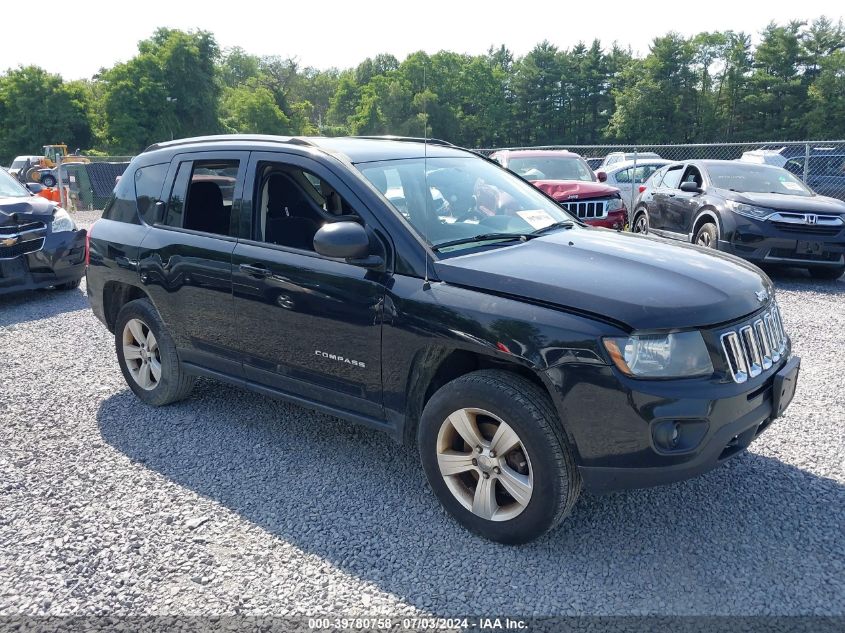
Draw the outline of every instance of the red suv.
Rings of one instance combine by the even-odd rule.
[[[580,155],[564,150],[499,150],[489,157],[529,181],[554,199],[571,214],[592,225],[621,230],[626,225],[627,209],[617,188],[600,183],[586,162]]]

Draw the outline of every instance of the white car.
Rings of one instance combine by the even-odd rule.
[[[668,160],[659,158],[638,158],[637,162],[631,161],[618,162],[607,168],[602,170],[606,177],[605,184],[618,188],[621,192],[622,198],[630,208],[634,208],[634,202],[639,193],[639,185],[643,184],[655,171],[672,162]]]
[[[637,162],[638,162],[650,159],[658,159],[662,158],[656,153],[652,152],[610,152],[604,159],[596,170],[604,170],[611,166],[616,167],[619,163],[627,161],[632,161],[636,158]]]

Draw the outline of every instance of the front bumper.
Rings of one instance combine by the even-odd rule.
[[[719,250],[727,252],[758,264],[767,264],[806,267],[836,267],[845,265],[845,226],[838,229],[826,227],[793,225],[789,227],[778,226],[773,222],[744,217],[733,213],[726,223],[731,225],[724,228],[719,240]]]
[[[780,396],[773,391],[780,384],[776,376],[795,370],[800,358],[784,358],[771,371],[741,384],[715,379],[694,379],[663,381],[634,380],[609,367],[583,368],[579,376],[555,368],[547,373],[558,395],[566,394],[556,403],[575,449],[579,469],[585,488],[595,493],[668,484],[690,478],[711,470],[748,447],[777,417]],[[662,449],[656,441],[656,428],[663,422],[679,423],[683,433],[691,433],[692,440],[676,449]]]
[[[47,234],[42,249],[12,258],[0,260],[0,295],[15,292],[44,288],[74,281],[83,277],[85,273],[85,246],[86,230],[81,230]]]
[[[623,209],[608,212],[606,217],[597,219],[593,218],[582,218],[583,221],[592,226],[607,228],[618,230],[622,230],[625,226],[627,222],[627,210],[623,208]]]

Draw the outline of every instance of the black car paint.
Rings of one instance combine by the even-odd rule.
[[[762,207],[781,212],[824,215],[838,215],[845,219],[845,202],[832,198],[816,195],[808,196],[754,193],[725,190],[714,186],[709,177],[707,167],[714,162],[726,163],[731,161],[691,161],[681,164],[682,173],[690,166],[697,167],[704,180],[701,192],[690,192],[653,185],[653,179],[647,182],[631,216],[632,222],[641,210],[646,209],[649,217],[649,231],[659,236],[691,242],[702,222],[710,221],[718,226],[718,250],[758,264],[780,264],[798,266],[827,267],[845,264],[845,223],[836,231],[825,231],[809,226],[796,225],[786,230],[772,222],[735,213],[725,206],[728,200]],[[818,242],[823,252],[829,254],[829,260],[807,258],[804,253],[798,252],[798,242]],[[661,172],[679,165],[666,166]]]
[[[85,230],[67,231],[52,233],[51,226],[56,205],[42,197],[32,195],[27,197],[0,198],[0,239],[13,227],[34,222],[43,223],[44,229],[37,236],[44,239],[43,246],[37,250],[12,257],[5,257],[0,251],[0,294],[45,288],[78,280],[85,275]]]
[[[451,378],[480,366],[506,368],[527,375],[546,388],[555,405],[588,489],[601,490],[666,483],[712,468],[720,459],[726,442],[740,431],[756,430],[771,417],[773,376],[787,361],[740,386],[729,380],[718,346],[719,330],[760,310],[755,292],[773,293],[769,280],[755,268],[732,258],[677,248],[649,239],[580,226],[512,246],[483,246],[454,257],[439,258],[421,241],[371,184],[352,166],[356,161],[417,156],[423,147],[404,142],[317,139],[318,148],[261,136],[185,141],[155,146],[135,159],[123,178],[132,177],[134,169],[202,151],[213,157],[223,151],[262,153],[306,167],[327,178],[360,214],[385,265],[370,268],[253,240],[252,170],[240,181],[236,237],[223,238],[157,225],[100,219],[92,230],[88,291],[94,313],[111,329],[121,299],[149,296],[174,336],[181,359],[190,371],[304,405],[389,432],[397,441],[410,442],[427,396]],[[711,377],[679,380],[637,380],[624,376],[611,364],[601,344],[602,337],[661,328],[683,329],[702,326],[716,371]],[[707,433],[698,450],[679,455],[662,455],[651,441],[651,423],[666,417],[706,420]],[[430,145],[429,155],[472,155],[461,150]],[[591,291],[581,267],[589,265],[600,271]],[[161,195],[166,200],[172,169]]]

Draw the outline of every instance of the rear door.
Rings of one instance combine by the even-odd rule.
[[[325,222],[356,221],[367,227],[374,249],[387,253],[386,235],[379,233],[377,221],[338,176],[321,163],[298,154],[252,152],[245,197],[251,200],[252,221],[233,253],[234,307],[238,323],[238,343],[247,379],[291,395],[382,420],[381,333],[383,301],[390,274],[317,254],[313,247],[313,235]]]
[[[648,207],[650,228],[654,230],[663,231],[667,230],[668,216],[668,202],[679,193],[678,188],[683,172],[684,165],[669,166],[660,184],[652,193],[652,204]]]
[[[672,196],[668,197],[666,201],[664,220],[664,229],[673,233],[685,235],[691,231],[692,222],[698,208],[701,197],[701,193],[687,192],[677,189]],[[693,165],[688,165],[683,170],[681,182],[694,182],[699,188],[703,187],[703,178],[699,169]]]
[[[160,203],[156,205],[151,217],[152,226],[142,242],[139,257],[139,269],[141,280],[174,338],[182,360],[231,375],[242,375],[242,368],[233,347],[237,339],[232,292],[232,254],[237,243],[241,194],[248,162],[249,152],[221,151],[177,155],[171,163]]]

